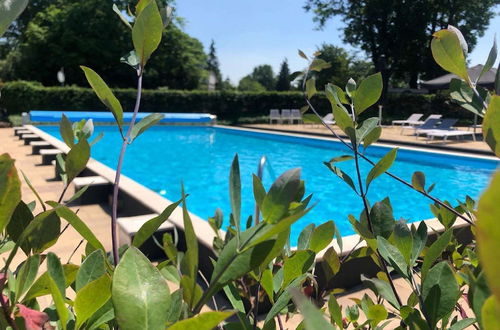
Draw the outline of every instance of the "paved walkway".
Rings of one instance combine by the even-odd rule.
[[[57,201],[63,189],[63,185],[61,181],[55,181],[54,167],[41,165],[41,156],[37,155],[31,155],[31,146],[25,146],[23,141],[18,139],[14,134],[13,129],[0,129],[0,154],[9,153],[11,157],[15,159],[15,163],[19,173],[22,183],[22,198],[24,202],[28,203],[36,199],[33,193],[22,178],[21,170],[25,173],[41,197],[44,201],[53,200]],[[82,206],[71,207],[74,211],[78,211],[79,216],[90,228],[107,249],[111,249],[110,230],[110,217],[108,213],[108,209],[106,205],[86,205]],[[63,234],[55,245],[48,250],[57,254],[61,258],[61,262],[65,263],[82,239],[80,235],[70,226]],[[84,251],[85,244],[82,244],[75,254],[71,261],[76,264],[80,264],[80,257]],[[69,199],[75,190],[71,187],[65,195],[65,199]],[[35,214],[39,213],[42,209],[40,203],[37,202]],[[16,257],[14,264],[23,257],[21,251]],[[63,229],[66,224],[66,221],[61,220]]]
[[[477,129],[477,135],[478,141],[471,141],[471,135],[457,141],[455,137],[451,137],[445,142],[439,139],[433,141],[429,141],[424,137],[414,137],[412,129],[405,129],[401,134],[401,127],[396,127],[388,126],[383,128],[380,142],[389,143],[415,145],[430,148],[435,148],[474,153],[487,153],[492,154],[487,144],[482,141],[481,131]],[[297,124],[293,125],[285,124],[253,124],[249,125],[242,125],[245,127],[288,132],[326,136],[333,136],[331,132],[323,126],[318,124],[313,125],[309,124]],[[332,126],[335,132],[342,136],[344,135],[337,126]],[[457,129],[466,130],[468,128],[460,127]]]

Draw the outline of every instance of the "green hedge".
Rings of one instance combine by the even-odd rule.
[[[182,113],[197,112],[216,114],[220,120],[236,122],[244,118],[255,118],[269,115],[269,109],[286,109],[301,108],[305,103],[301,92],[266,92],[262,93],[238,92],[219,92],[164,90],[144,90],[142,100],[141,111],[150,112],[178,112]],[[5,83],[1,92],[0,106],[7,109],[9,114],[18,114],[25,111],[34,110],[92,110],[101,111],[105,109],[91,89],[78,87],[44,87],[38,83],[22,81]],[[426,114],[439,113],[446,117],[460,118],[464,122],[472,121],[472,115],[450,102],[446,96],[440,95],[390,94],[384,108],[384,121],[409,117],[410,113],[418,112]],[[136,91],[132,89],[117,89],[113,91],[126,111],[132,111],[135,102]],[[312,99],[319,113],[324,115],[331,109],[325,95],[319,94]],[[377,110],[373,109],[366,115],[378,116]]]

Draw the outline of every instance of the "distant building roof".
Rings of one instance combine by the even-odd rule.
[[[421,83],[421,87],[431,90],[442,89],[448,89],[452,78],[460,78],[454,74],[449,73],[449,74],[444,75]],[[493,68],[483,74],[477,85],[491,89],[494,87],[494,83],[497,70]],[[483,65],[477,65],[468,69],[469,76],[475,81],[479,75],[483,68]]]

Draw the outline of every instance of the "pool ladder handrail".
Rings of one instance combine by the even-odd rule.
[[[259,161],[257,172],[257,177],[262,181],[264,169],[264,167],[267,161],[267,159],[265,155],[262,155]],[[259,219],[259,215],[260,213],[259,208],[257,204],[255,204],[255,208],[254,219],[255,225],[258,225],[260,221]]]

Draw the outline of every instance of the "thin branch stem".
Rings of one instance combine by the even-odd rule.
[[[72,252],[67,261],[66,264],[69,264],[72,258],[80,246],[83,244],[84,240],[82,239]]]
[[[361,176],[361,172],[359,164],[359,154],[358,145],[356,141],[354,141],[354,147],[353,149],[355,157],[354,157],[359,189],[360,191],[360,195],[362,199],[365,213],[370,232],[374,235],[374,233],[367,197],[366,199],[366,194],[362,180]],[[376,253],[381,264],[383,270],[387,277],[392,290],[399,304],[402,305],[402,302],[396,289],[392,278],[385,262],[385,261],[380,254],[378,250],[375,250]]]
[[[474,226],[474,222],[470,220],[465,216],[461,214],[453,208],[436,198],[430,195],[426,191],[416,190],[412,185],[412,184],[402,179],[388,171],[384,173],[389,176],[408,187],[433,201],[446,209],[469,224]],[[347,142],[341,137],[327,124],[326,124],[322,118],[315,109],[307,97],[305,95],[305,99],[307,103],[316,116],[321,120],[321,122],[335,137],[338,140],[352,151],[354,151],[353,146]],[[359,154],[359,157],[363,159],[373,166],[376,164],[363,154]]]
[[[126,134],[123,140],[118,162],[115,179],[113,186],[112,213],[111,225],[112,243],[112,249],[114,265],[116,266],[119,261],[118,245],[117,232],[117,207],[118,201],[119,185],[123,163],[124,157],[126,150],[130,137],[140,106],[141,97],[142,93],[142,80],[143,76],[141,70],[138,75],[137,92],[137,96],[134,110],[133,115]]]
[[[0,295],[0,303],[5,317],[8,323],[12,328],[12,329],[16,330],[18,329],[17,326],[10,315],[8,306],[7,305],[3,297],[3,292],[4,284],[2,284],[0,290],[1,288]]]
[[[284,330],[284,328],[280,315],[278,315],[280,314],[276,315],[276,317],[278,321],[278,325],[280,330]]]
[[[58,204],[60,204],[62,201],[66,192],[69,187],[69,183],[65,185],[58,200]]]

